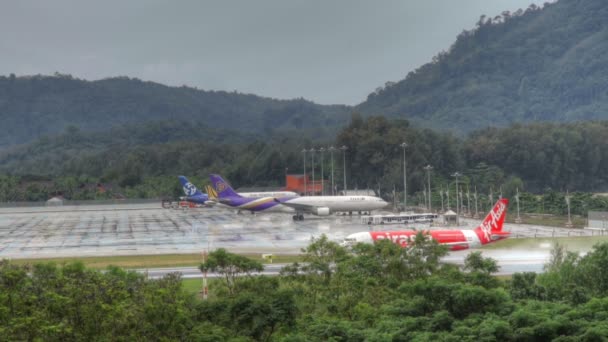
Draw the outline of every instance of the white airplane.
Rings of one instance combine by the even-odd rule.
[[[300,196],[297,193],[289,191],[276,191],[272,192],[238,192],[239,195],[246,198],[253,198],[274,197],[296,197]]]
[[[245,198],[239,194],[237,194],[221,176],[211,173],[210,178],[214,192],[212,197],[221,203],[240,210],[248,210],[252,212],[273,212],[294,213],[293,220],[303,220],[303,214],[308,213],[319,216],[327,216],[336,212],[352,212],[369,211],[386,207],[388,203],[378,197],[368,196],[317,196],[295,197],[281,197]]]
[[[292,198],[280,199],[276,199],[280,204],[294,209],[296,213],[293,217],[294,220],[303,220],[303,213],[310,213],[319,216],[327,216],[336,212],[367,212],[388,206],[387,202],[378,197],[372,196],[350,196],[311,196]]]

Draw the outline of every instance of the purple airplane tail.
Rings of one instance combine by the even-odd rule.
[[[219,199],[230,197],[242,197],[232,189],[232,188],[220,175],[214,174],[210,174],[210,179],[212,186],[217,193]]]

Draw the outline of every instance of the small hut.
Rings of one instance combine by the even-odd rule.
[[[444,222],[447,225],[457,225],[458,221],[457,215],[454,211],[450,210],[448,210],[443,214]]]
[[[59,196],[56,196],[46,201],[46,206],[63,206],[64,200],[64,198]]]

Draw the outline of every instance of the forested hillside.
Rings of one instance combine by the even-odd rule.
[[[374,189],[387,199],[393,199],[392,191],[397,190],[397,198],[402,198],[403,180],[403,150],[400,144],[406,142],[408,194],[415,199],[423,194],[427,182],[426,165],[433,166],[432,174],[433,204],[441,204],[439,193],[450,188],[450,195],[455,197],[455,184],[452,174],[457,171],[462,172],[461,189],[485,195],[482,205],[490,205],[492,193],[512,197],[518,188],[520,192],[543,193],[552,198],[567,191],[608,192],[608,121],[569,123],[542,123],[476,131],[463,138],[450,133],[415,128],[406,120],[389,120],[383,117],[364,118],[354,114],[349,124],[337,133],[335,139],[313,140],[300,137],[274,136],[262,141],[250,141],[247,136],[236,135],[239,139],[223,140],[225,134],[202,125],[188,126],[178,122],[157,122],[143,125],[134,130],[130,127],[112,129],[109,133],[86,134],[73,127],[61,135],[0,151],[0,202],[42,200],[59,193],[70,199],[112,198],[112,193],[97,193],[89,187],[98,183],[112,184],[115,191],[128,197],[139,198],[180,195],[181,190],[175,176],[182,174],[190,176],[197,185],[205,185],[209,173],[221,173],[236,186],[280,186],[284,184],[285,173],[301,173],[303,169],[302,148],[338,146],[348,146],[345,156],[348,188]],[[608,208],[608,202],[592,202],[589,196],[575,197],[572,210],[582,213],[591,208]],[[343,189],[343,154],[339,150],[334,153],[334,173],[338,188]],[[323,160],[325,179],[330,180],[331,157],[326,151]],[[317,152],[315,158],[316,175],[321,175],[321,153]],[[207,139],[189,139],[197,132],[206,132]],[[307,153],[307,171],[311,172],[311,154]],[[566,207],[559,207],[552,211],[561,213]]]
[[[608,19],[608,4],[603,0],[561,0],[541,8],[532,5],[527,9],[492,17],[481,16],[475,29],[462,32],[450,48],[436,56],[431,63],[425,64],[397,83],[390,82],[370,95],[357,109],[363,113],[380,114],[409,119],[413,124],[464,132],[489,126],[505,126],[516,122],[551,121],[564,122],[608,118]]]
[[[0,76],[0,147],[30,141],[45,135],[53,135],[63,132],[67,126],[74,126],[84,131],[104,131],[125,125],[137,125],[153,121],[184,121],[191,125],[203,124],[212,129],[228,129],[249,134],[272,134],[278,131],[285,132],[293,131],[313,137],[323,136],[334,127],[345,124],[348,118],[347,106],[321,106],[303,99],[287,100],[277,100],[251,95],[218,91],[204,91],[188,87],[170,87],[155,83],[122,77],[93,81],[78,80],[68,75],[58,74],[54,76],[8,77]],[[205,132],[201,132],[201,138],[206,138]]]

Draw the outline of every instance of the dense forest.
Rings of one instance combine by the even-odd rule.
[[[448,250],[419,233],[407,249],[385,240],[373,245],[359,244],[349,251],[324,236],[314,239],[302,252],[303,263],[284,267],[280,276],[272,277],[251,275],[264,267],[257,261],[219,249],[212,252],[200,268],[217,272],[223,276],[212,283],[209,298],[205,301],[185,291],[178,276],[174,274],[158,280],[148,279],[144,275],[111,267],[105,272],[91,270],[78,263],[60,265],[49,263],[19,266],[5,260],[0,262],[0,336],[5,340],[80,341],[84,340],[213,341],[559,341],[601,341],[608,338],[608,327],[605,320],[608,314],[608,275],[602,271],[608,263],[608,244],[599,244],[584,256],[569,252],[559,245],[554,246],[544,273],[516,273],[508,280],[501,280],[492,275],[500,269],[495,261],[475,251],[467,256],[463,267],[439,262]]]
[[[525,210],[561,214],[566,212],[564,197],[566,191],[573,193],[573,213],[585,214],[588,209],[608,209],[607,199],[589,194],[608,191],[608,175],[604,172],[608,167],[608,121],[555,124],[551,123],[520,125],[476,131],[464,138],[445,132],[413,128],[408,121],[353,115],[350,124],[337,133],[335,140],[317,141],[302,138],[277,135],[263,141],[250,141],[244,136],[226,143],[218,131],[210,132],[206,140],[190,139],[195,133],[206,130],[205,126],[190,126],[175,122],[161,122],[114,130],[110,136],[103,134],[85,134],[73,128],[56,137],[46,137],[35,142],[6,150],[0,154],[0,202],[45,200],[58,193],[69,199],[106,199],[119,197],[138,198],[176,197],[182,195],[176,175],[185,174],[201,187],[208,182],[208,173],[221,173],[237,188],[241,186],[284,186],[285,173],[303,173],[303,148],[338,146],[348,146],[344,154],[339,150],[333,153],[335,185],[341,190],[345,160],[347,184],[350,189],[372,189],[390,201],[402,198],[403,181],[403,149],[400,144],[407,141],[406,152],[408,191],[413,203],[424,203],[422,196],[428,183],[425,165],[434,167],[431,173],[432,203],[435,208],[440,207],[442,193],[448,192],[454,204],[456,193],[453,172],[461,172],[460,190],[471,198],[477,190],[481,207],[485,211],[499,195],[512,198],[519,189],[527,205]],[[331,154],[316,152],[316,175],[321,175],[322,160],[325,178],[329,181],[331,169]],[[311,154],[307,153],[307,170],[311,172]],[[101,184],[104,190],[100,192],[96,184]]]
[[[582,120],[604,119],[608,117],[608,21],[608,8],[604,0],[562,0],[545,4],[542,9],[535,5],[512,13],[507,11],[495,17],[481,16],[475,28],[461,33],[449,49],[440,53],[429,63],[410,73],[401,81],[388,83],[368,96],[367,100],[355,108],[363,113],[378,114],[408,119],[416,125],[466,132],[489,126],[507,126],[516,122],[520,123],[546,121],[567,122]]]

